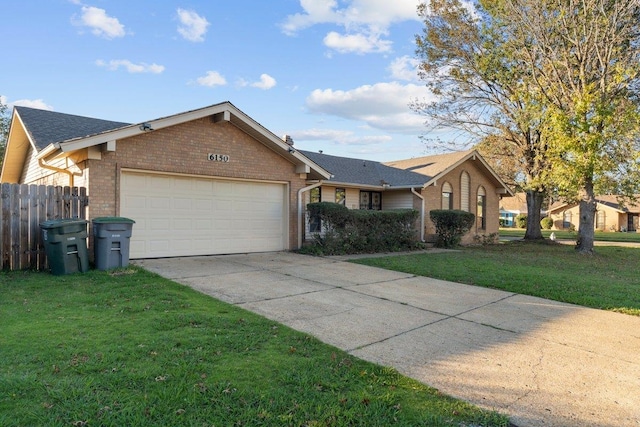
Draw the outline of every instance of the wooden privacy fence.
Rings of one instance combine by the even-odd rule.
[[[37,269],[42,270],[46,268],[46,256],[40,227],[40,223],[48,220],[74,218],[86,219],[89,198],[86,193],[86,188],[80,187],[63,187],[55,186],[8,184],[0,184],[0,266],[2,270]]]

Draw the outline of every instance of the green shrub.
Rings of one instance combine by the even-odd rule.
[[[541,225],[542,229],[548,230],[552,229],[554,223],[553,219],[549,217],[546,217],[541,220]]]
[[[518,214],[515,218],[516,227],[519,228],[527,228],[527,215],[523,214]]]
[[[419,245],[416,231],[414,226],[418,217],[418,211],[414,210],[373,211],[365,210],[350,210],[342,205],[328,202],[308,203],[307,208],[310,217],[319,217],[322,225],[322,232],[316,233],[311,244],[303,249],[303,252],[326,255],[385,252],[416,249]]]
[[[469,212],[458,210],[431,210],[430,217],[434,224],[436,229],[437,238],[435,246],[445,248],[455,247],[459,245],[463,235],[471,229],[475,221],[475,215]]]

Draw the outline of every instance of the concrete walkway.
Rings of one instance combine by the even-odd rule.
[[[392,367],[445,393],[506,414],[516,426],[599,426],[640,426],[640,318],[621,314],[591,309],[505,292],[443,281],[353,264],[340,260],[280,252],[259,254],[139,260],[135,264],[219,299],[239,306],[315,336],[360,358]]]

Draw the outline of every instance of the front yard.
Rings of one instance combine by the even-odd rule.
[[[594,235],[595,241],[618,242],[625,242],[640,243],[640,233],[632,232],[608,232],[596,231]],[[542,230],[542,235],[548,239],[553,232],[557,239],[576,240],[578,233],[574,231],[554,230]],[[501,228],[499,232],[500,237],[516,237],[523,238],[525,234],[525,229],[507,228]]]
[[[596,247],[596,255],[583,255],[576,253],[573,246],[549,243],[526,243],[519,240],[495,245],[465,248],[447,253],[430,253],[357,260],[353,262],[451,281],[499,289],[511,292],[531,295],[584,306],[615,311],[640,316],[640,248]],[[625,233],[601,233],[621,235]]]
[[[402,376],[394,370],[360,360],[304,334],[234,306],[222,302],[138,268],[129,268],[113,273],[99,271],[63,276],[31,272],[0,272],[0,361],[0,426],[214,426],[508,426],[507,418],[442,395],[434,389]]]

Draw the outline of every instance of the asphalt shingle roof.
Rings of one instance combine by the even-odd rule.
[[[17,106],[15,108],[29,133],[32,140],[39,151],[53,143],[60,142],[76,138],[89,136],[131,125],[128,123],[110,121],[37,109],[26,107]]]
[[[422,157],[395,161],[385,162],[385,164],[394,167],[412,171],[428,176],[432,178],[458,162],[475,150],[468,150],[464,151]]]
[[[423,185],[431,178],[424,175],[385,165],[379,162],[367,160],[333,156],[310,151],[298,150],[301,153],[326,170],[334,175],[329,181],[340,183],[349,183],[374,186],[381,186],[386,183],[391,187],[418,187]]]

